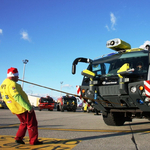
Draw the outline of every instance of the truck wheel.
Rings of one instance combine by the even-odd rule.
[[[57,111],[60,111],[59,104],[57,107]]]
[[[95,114],[98,115],[99,115],[99,113],[97,109],[94,109]]]
[[[121,113],[117,112],[119,113],[113,112],[109,113],[111,112],[106,112],[104,113],[103,114],[103,119],[105,123],[106,124],[112,126],[120,126],[124,124],[125,120],[124,113]]]
[[[150,122],[150,113],[146,113],[145,115],[144,113],[145,118],[147,118]]]
[[[62,105],[61,108],[61,112],[64,112],[64,109]]]

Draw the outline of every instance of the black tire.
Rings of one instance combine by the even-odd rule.
[[[54,110],[48,109],[48,111],[52,111]]]
[[[98,115],[99,115],[99,113],[97,109],[94,109],[95,114]]]
[[[57,111],[60,111],[59,104],[57,107]]]
[[[147,118],[150,122],[150,113],[148,112],[149,113],[144,113],[145,118]]]
[[[105,123],[106,124],[112,126],[122,126],[124,124],[125,120],[124,113],[114,112],[109,113],[111,112],[106,112],[104,113],[103,114],[103,119]]]
[[[61,112],[64,112],[64,110],[63,106],[59,106],[62,108],[60,108]]]

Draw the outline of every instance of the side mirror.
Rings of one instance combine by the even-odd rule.
[[[72,67],[72,74],[75,74],[76,72],[76,65],[73,64]]]
[[[78,62],[91,63],[92,61],[93,60],[86,58],[81,58],[83,57],[79,58],[76,58],[73,63],[72,66],[72,74],[75,74],[76,72],[76,66],[78,63]]]

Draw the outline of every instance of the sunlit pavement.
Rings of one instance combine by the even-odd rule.
[[[30,146],[28,137],[25,137],[24,140],[25,144],[19,144],[15,143],[14,136],[4,135],[0,135],[0,149],[3,150],[17,150],[15,149],[20,150],[25,149],[36,150],[40,149],[41,150],[66,150],[64,149],[70,150],[77,145],[80,141],[76,140],[59,139],[47,138],[39,138],[39,140],[43,141],[43,144],[39,145],[31,145]]]
[[[14,138],[19,126],[19,121],[16,116],[11,114],[9,110],[5,109],[0,111],[0,150],[15,150],[19,149],[44,150],[48,149],[49,150],[66,150],[64,149],[71,150],[93,150],[93,145],[95,150],[99,150],[100,147],[103,150],[109,150],[107,149],[116,150],[135,150],[136,143],[139,149],[140,150],[145,150],[149,149],[149,144],[150,122],[145,119],[136,119],[131,122],[127,122],[122,126],[114,127],[116,126],[107,126],[104,122],[101,115],[95,115],[92,113],[84,113],[78,110],[77,112],[58,112],[55,110],[52,112],[45,110],[41,111],[35,110],[38,122],[39,140],[45,143],[41,145],[30,145],[29,142],[28,131],[24,139],[25,144],[19,144],[15,143],[15,139]],[[134,139],[136,142],[135,144]]]

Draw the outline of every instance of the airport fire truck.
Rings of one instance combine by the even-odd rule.
[[[57,111],[65,112],[64,111],[64,110],[71,111],[72,111],[76,112],[77,106],[77,100],[74,96],[70,96],[66,95],[67,96],[61,96],[61,97],[57,99],[57,104],[56,108],[57,106]]]
[[[80,57],[75,59],[72,65],[72,74],[76,74],[76,65],[80,62],[88,63],[88,68],[84,70],[80,73],[84,76],[82,83],[78,89],[78,93],[80,93],[81,98],[92,105],[96,109],[102,112],[104,122],[108,125],[115,126],[119,126],[123,125],[127,121],[131,121],[134,117],[150,119],[150,50],[149,45],[145,45],[145,49],[137,48],[131,48],[131,45],[117,38],[107,41],[106,47],[115,51],[102,57],[95,60]]]

